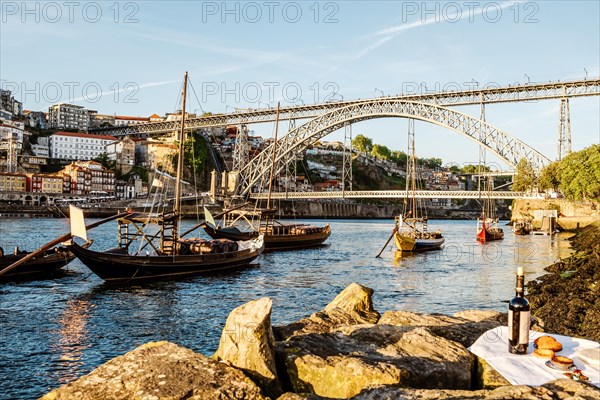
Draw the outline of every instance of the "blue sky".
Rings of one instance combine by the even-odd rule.
[[[273,106],[276,102],[304,104],[336,98],[353,99],[401,93],[418,87],[429,90],[491,84],[504,85],[530,80],[536,82],[579,79],[600,75],[600,9],[598,1],[571,1],[509,2],[505,1],[411,2],[390,1],[204,2],[180,1],[90,2],[30,2],[24,7],[22,2],[1,1],[0,29],[0,77],[3,87],[18,87],[17,98],[24,100],[26,109],[44,110],[52,103],[65,100],[105,113],[145,116],[175,111],[184,70],[188,71],[198,99],[191,96],[189,110],[223,112],[239,108]],[[555,158],[559,101],[548,101],[487,106],[487,121],[516,136],[551,158]],[[416,122],[417,153],[459,163],[477,160],[477,146],[466,138],[437,126]],[[575,150],[600,142],[600,97],[571,100],[573,146]],[[353,134],[362,133],[394,149],[406,149],[406,120],[388,119],[356,123]],[[267,124],[250,127],[259,135],[270,136],[274,128]],[[479,107],[463,107],[458,110],[479,116]],[[331,141],[341,138],[344,132],[331,134]]]

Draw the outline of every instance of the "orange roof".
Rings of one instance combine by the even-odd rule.
[[[93,139],[117,140],[117,138],[113,136],[107,135],[102,135],[88,134],[82,133],[68,132],[61,131],[54,133],[52,136],[56,135],[72,137],[86,138]]]
[[[149,119],[154,119],[159,118],[163,119],[161,118],[164,118],[156,114],[154,114],[150,116]]]
[[[118,120],[127,120],[144,121],[148,121],[149,119],[150,118],[142,117],[124,116],[115,116],[115,119]]]

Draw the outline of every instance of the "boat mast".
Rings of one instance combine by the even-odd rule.
[[[272,160],[270,172],[268,192],[267,203],[266,207],[268,211],[269,207],[270,209],[270,205],[272,186],[273,178],[275,166],[275,162],[277,145],[278,127],[279,119],[280,103],[278,102],[277,106],[275,124],[275,128],[273,148],[272,155]]]
[[[186,70],[184,78],[182,93],[181,125],[178,140],[179,140],[178,157],[177,171],[175,189],[175,197],[173,206],[173,210],[175,221],[173,232],[173,240],[175,244],[179,235],[179,224],[181,205],[181,180],[183,172],[184,152],[185,130],[185,120],[186,98],[186,94],[188,77],[188,73]]]
[[[409,118],[408,123],[408,149],[410,156],[407,163],[406,190],[408,199],[408,194],[409,190],[413,193],[410,200],[410,210],[413,218],[417,218],[416,191],[416,166],[415,153],[414,120]]]

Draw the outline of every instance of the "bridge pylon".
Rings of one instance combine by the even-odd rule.
[[[352,173],[353,152],[352,141],[352,124],[350,123],[345,126],[345,133],[343,147],[343,162],[342,185],[342,189],[351,191],[353,190],[352,183],[353,178]],[[348,185],[345,183],[348,182]]]
[[[249,153],[250,147],[248,139],[248,131],[247,126],[242,124],[237,126],[238,133],[236,138],[236,142],[234,148],[233,160],[232,171],[240,171],[248,164],[249,160]]]
[[[569,97],[563,97],[560,102],[560,110],[559,114],[558,135],[557,160],[561,161],[560,160],[571,152],[572,148],[571,137],[570,108],[569,103]]]

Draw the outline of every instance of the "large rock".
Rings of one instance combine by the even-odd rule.
[[[277,377],[275,362],[274,341],[271,323],[272,300],[268,298],[261,299],[249,302],[233,310],[228,317],[221,338],[219,348],[213,356],[217,360],[226,362],[231,365],[242,370],[271,396],[276,397],[282,392]]]
[[[460,313],[464,317],[450,316],[439,314],[424,314],[405,311],[390,311],[384,313],[377,324],[412,327],[425,327],[437,335],[459,343],[466,347],[471,346],[481,335],[487,331],[503,324],[503,317],[501,313],[484,311],[484,312],[469,311]]]
[[[492,390],[478,390],[474,391],[456,390],[437,390],[411,389],[392,387],[376,387],[367,389],[351,399],[354,400],[460,400],[505,400],[509,399],[516,400],[555,400],[560,399],[583,400],[597,400],[600,396],[600,390],[589,384],[567,379],[560,379],[543,385],[539,387],[533,387],[521,385],[505,386]]]
[[[364,286],[354,283],[352,283],[336,296],[334,300],[326,306],[324,310],[313,314],[309,317],[283,327],[278,327],[274,328],[278,340],[284,340],[292,336],[314,333],[325,333],[332,332],[337,328],[343,326],[363,324],[373,324],[377,322],[380,316],[378,312],[373,309],[372,298],[373,290]]]
[[[267,400],[261,393],[261,389],[241,371],[169,342],[152,342],[141,346],[130,352],[109,361],[88,374],[43,396],[40,400],[125,400],[129,399],[152,400],[166,399],[173,400],[211,400],[216,399],[227,400],[232,399]]]
[[[473,356],[461,345],[433,334],[425,328],[413,328],[384,325],[354,326],[345,332],[297,335],[277,344],[277,353],[286,369],[294,392],[307,392],[330,398],[347,398],[356,395],[366,388],[373,385],[390,385],[420,388],[434,388],[467,389],[471,388],[471,379],[473,364]]]

